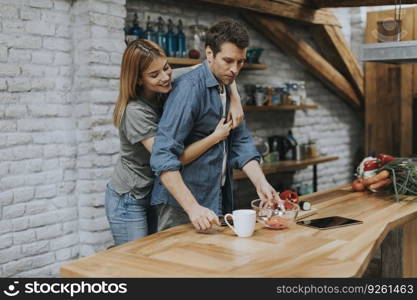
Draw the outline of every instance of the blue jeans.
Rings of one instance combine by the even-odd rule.
[[[119,194],[112,188],[110,184],[107,184],[105,195],[105,205],[107,218],[109,222],[111,231],[116,245],[120,245],[133,240],[147,236],[149,231],[148,225],[152,225],[152,221],[147,219],[151,217],[149,213],[149,207],[150,195],[142,199],[136,199],[129,193]]]

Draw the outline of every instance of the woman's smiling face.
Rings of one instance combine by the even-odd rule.
[[[170,92],[172,88],[171,81],[172,70],[167,61],[167,57],[156,57],[149,66],[142,74],[141,78],[139,80],[139,84],[143,86],[143,88],[151,92],[160,93],[164,94]]]

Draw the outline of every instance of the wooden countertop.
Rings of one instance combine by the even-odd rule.
[[[366,268],[373,254],[389,231],[398,226],[403,226],[405,238],[404,243],[407,262],[403,264],[407,276],[417,276],[416,246],[417,242],[417,203],[408,201],[396,202],[393,196],[363,192],[351,192],[350,187],[346,186],[304,196],[304,200],[310,200],[318,211],[312,218],[338,215],[362,220],[363,224],[325,230],[318,230],[297,225],[285,230],[273,230],[262,228],[258,223],[254,236],[247,238],[237,238],[228,227],[222,227],[217,233],[207,234],[196,233],[190,225],[179,226],[99,253],[95,255],[64,264],[61,269],[61,277],[354,277],[361,276]],[[417,197],[409,197],[406,199],[417,199]]]
[[[305,168],[309,166],[337,160],[340,158],[336,156],[320,156],[322,157],[313,158],[302,160],[288,160],[262,164],[261,167],[265,175],[273,173],[286,172],[299,170]],[[233,174],[233,178],[236,180],[247,178],[246,174],[242,171],[238,170],[234,170]]]

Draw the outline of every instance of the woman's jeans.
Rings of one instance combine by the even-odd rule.
[[[153,226],[155,226],[154,222],[151,220],[152,216],[149,212],[149,207],[150,195],[149,195],[142,199],[136,199],[129,193],[119,194],[112,188],[110,184],[107,184],[107,188],[105,194],[105,203],[106,213],[110,226],[111,231],[116,245],[120,245],[130,241],[144,237],[154,232]]]

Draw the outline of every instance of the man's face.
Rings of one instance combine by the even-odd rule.
[[[206,49],[206,55],[209,65],[210,69],[219,81],[226,85],[230,84],[235,80],[243,66],[246,56],[247,48],[242,49],[233,44],[229,42],[224,42],[221,46],[220,51],[214,56],[212,51],[209,45]]]

